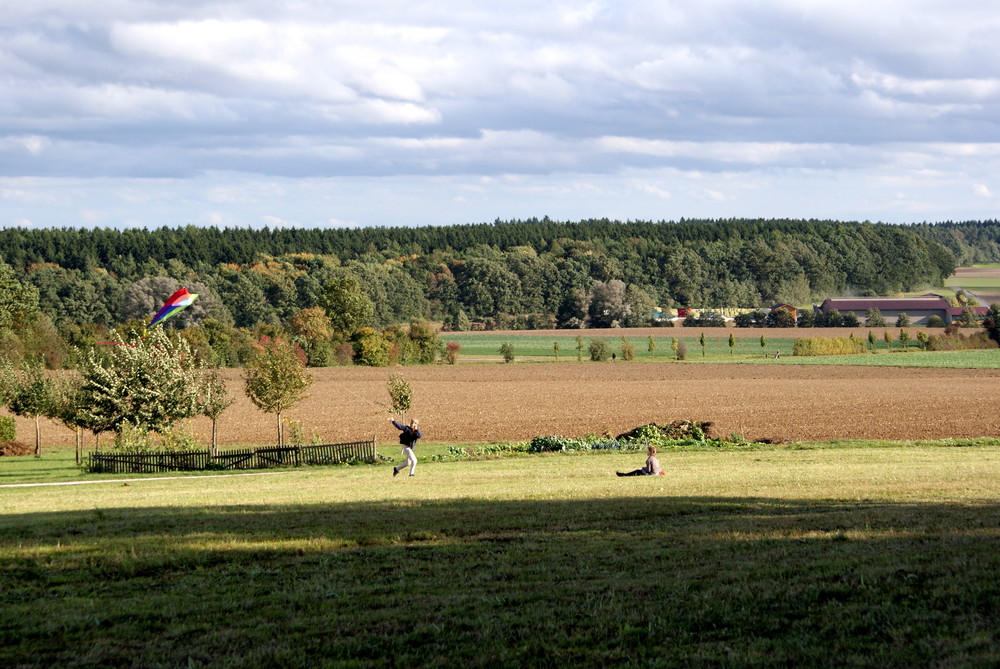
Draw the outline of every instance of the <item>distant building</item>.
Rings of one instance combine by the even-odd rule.
[[[863,325],[869,309],[878,309],[887,324],[892,325],[901,313],[905,313],[912,325],[925,325],[932,316],[938,316],[947,325],[959,320],[963,312],[963,307],[952,307],[945,298],[934,295],[925,295],[920,297],[902,298],[877,297],[873,298],[828,298],[817,308],[823,315],[835,309],[842,314],[854,313]],[[973,307],[977,317],[981,318],[989,309],[985,307]]]

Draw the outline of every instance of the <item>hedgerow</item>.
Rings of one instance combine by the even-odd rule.
[[[865,342],[859,338],[849,338],[840,337],[836,338],[795,338],[792,355],[799,356],[844,355],[860,354],[865,352]]]

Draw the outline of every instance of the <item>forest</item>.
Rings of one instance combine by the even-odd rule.
[[[450,329],[611,327],[648,325],[656,310],[676,307],[749,308],[785,303],[801,305],[839,295],[887,295],[937,286],[959,265],[1000,261],[1000,221],[899,225],[877,223],[806,220],[555,221],[547,218],[435,227],[385,227],[346,229],[260,229],[187,226],[155,229],[0,228],[0,350],[22,356],[43,355],[51,367],[71,361],[73,348],[93,343],[113,327],[141,327],[171,292],[182,285],[201,296],[195,304],[170,323],[219,364],[239,364],[241,344],[261,336],[282,336],[311,345],[310,364],[332,364],[362,348],[358,338],[379,333],[390,351],[400,339],[399,324],[440,322]]]

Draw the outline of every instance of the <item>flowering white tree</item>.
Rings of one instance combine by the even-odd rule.
[[[110,333],[109,344],[92,348],[85,358],[80,370],[83,381],[79,394],[81,423],[97,433],[108,431],[119,433],[126,428],[158,433],[167,432],[176,421],[197,415],[200,410],[201,379],[200,368],[184,338],[168,336],[162,328],[153,328],[144,339],[133,333],[127,340],[115,330]]]

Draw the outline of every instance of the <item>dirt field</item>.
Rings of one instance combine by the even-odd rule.
[[[652,363],[585,363],[441,366],[408,368],[330,368],[313,370],[315,381],[306,400],[286,414],[302,422],[307,437],[315,432],[328,442],[376,436],[380,442],[391,442],[396,432],[388,425],[386,379],[391,372],[402,373],[414,390],[413,414],[419,417],[428,440],[448,442],[484,442],[530,438],[543,433],[576,436],[607,431],[616,435],[640,424],[686,418],[714,422],[720,435],[737,433],[749,438],[783,438],[796,441],[847,438],[901,439],[1000,436],[1000,375],[994,370],[921,369]],[[219,420],[222,444],[274,442],[275,418],[257,411],[243,395],[239,370],[228,370],[226,379],[238,401]],[[64,427],[43,422],[43,444],[72,444],[72,434]],[[33,443],[33,425],[18,418],[18,439]],[[198,435],[209,435],[209,422],[200,418],[191,424]]]

